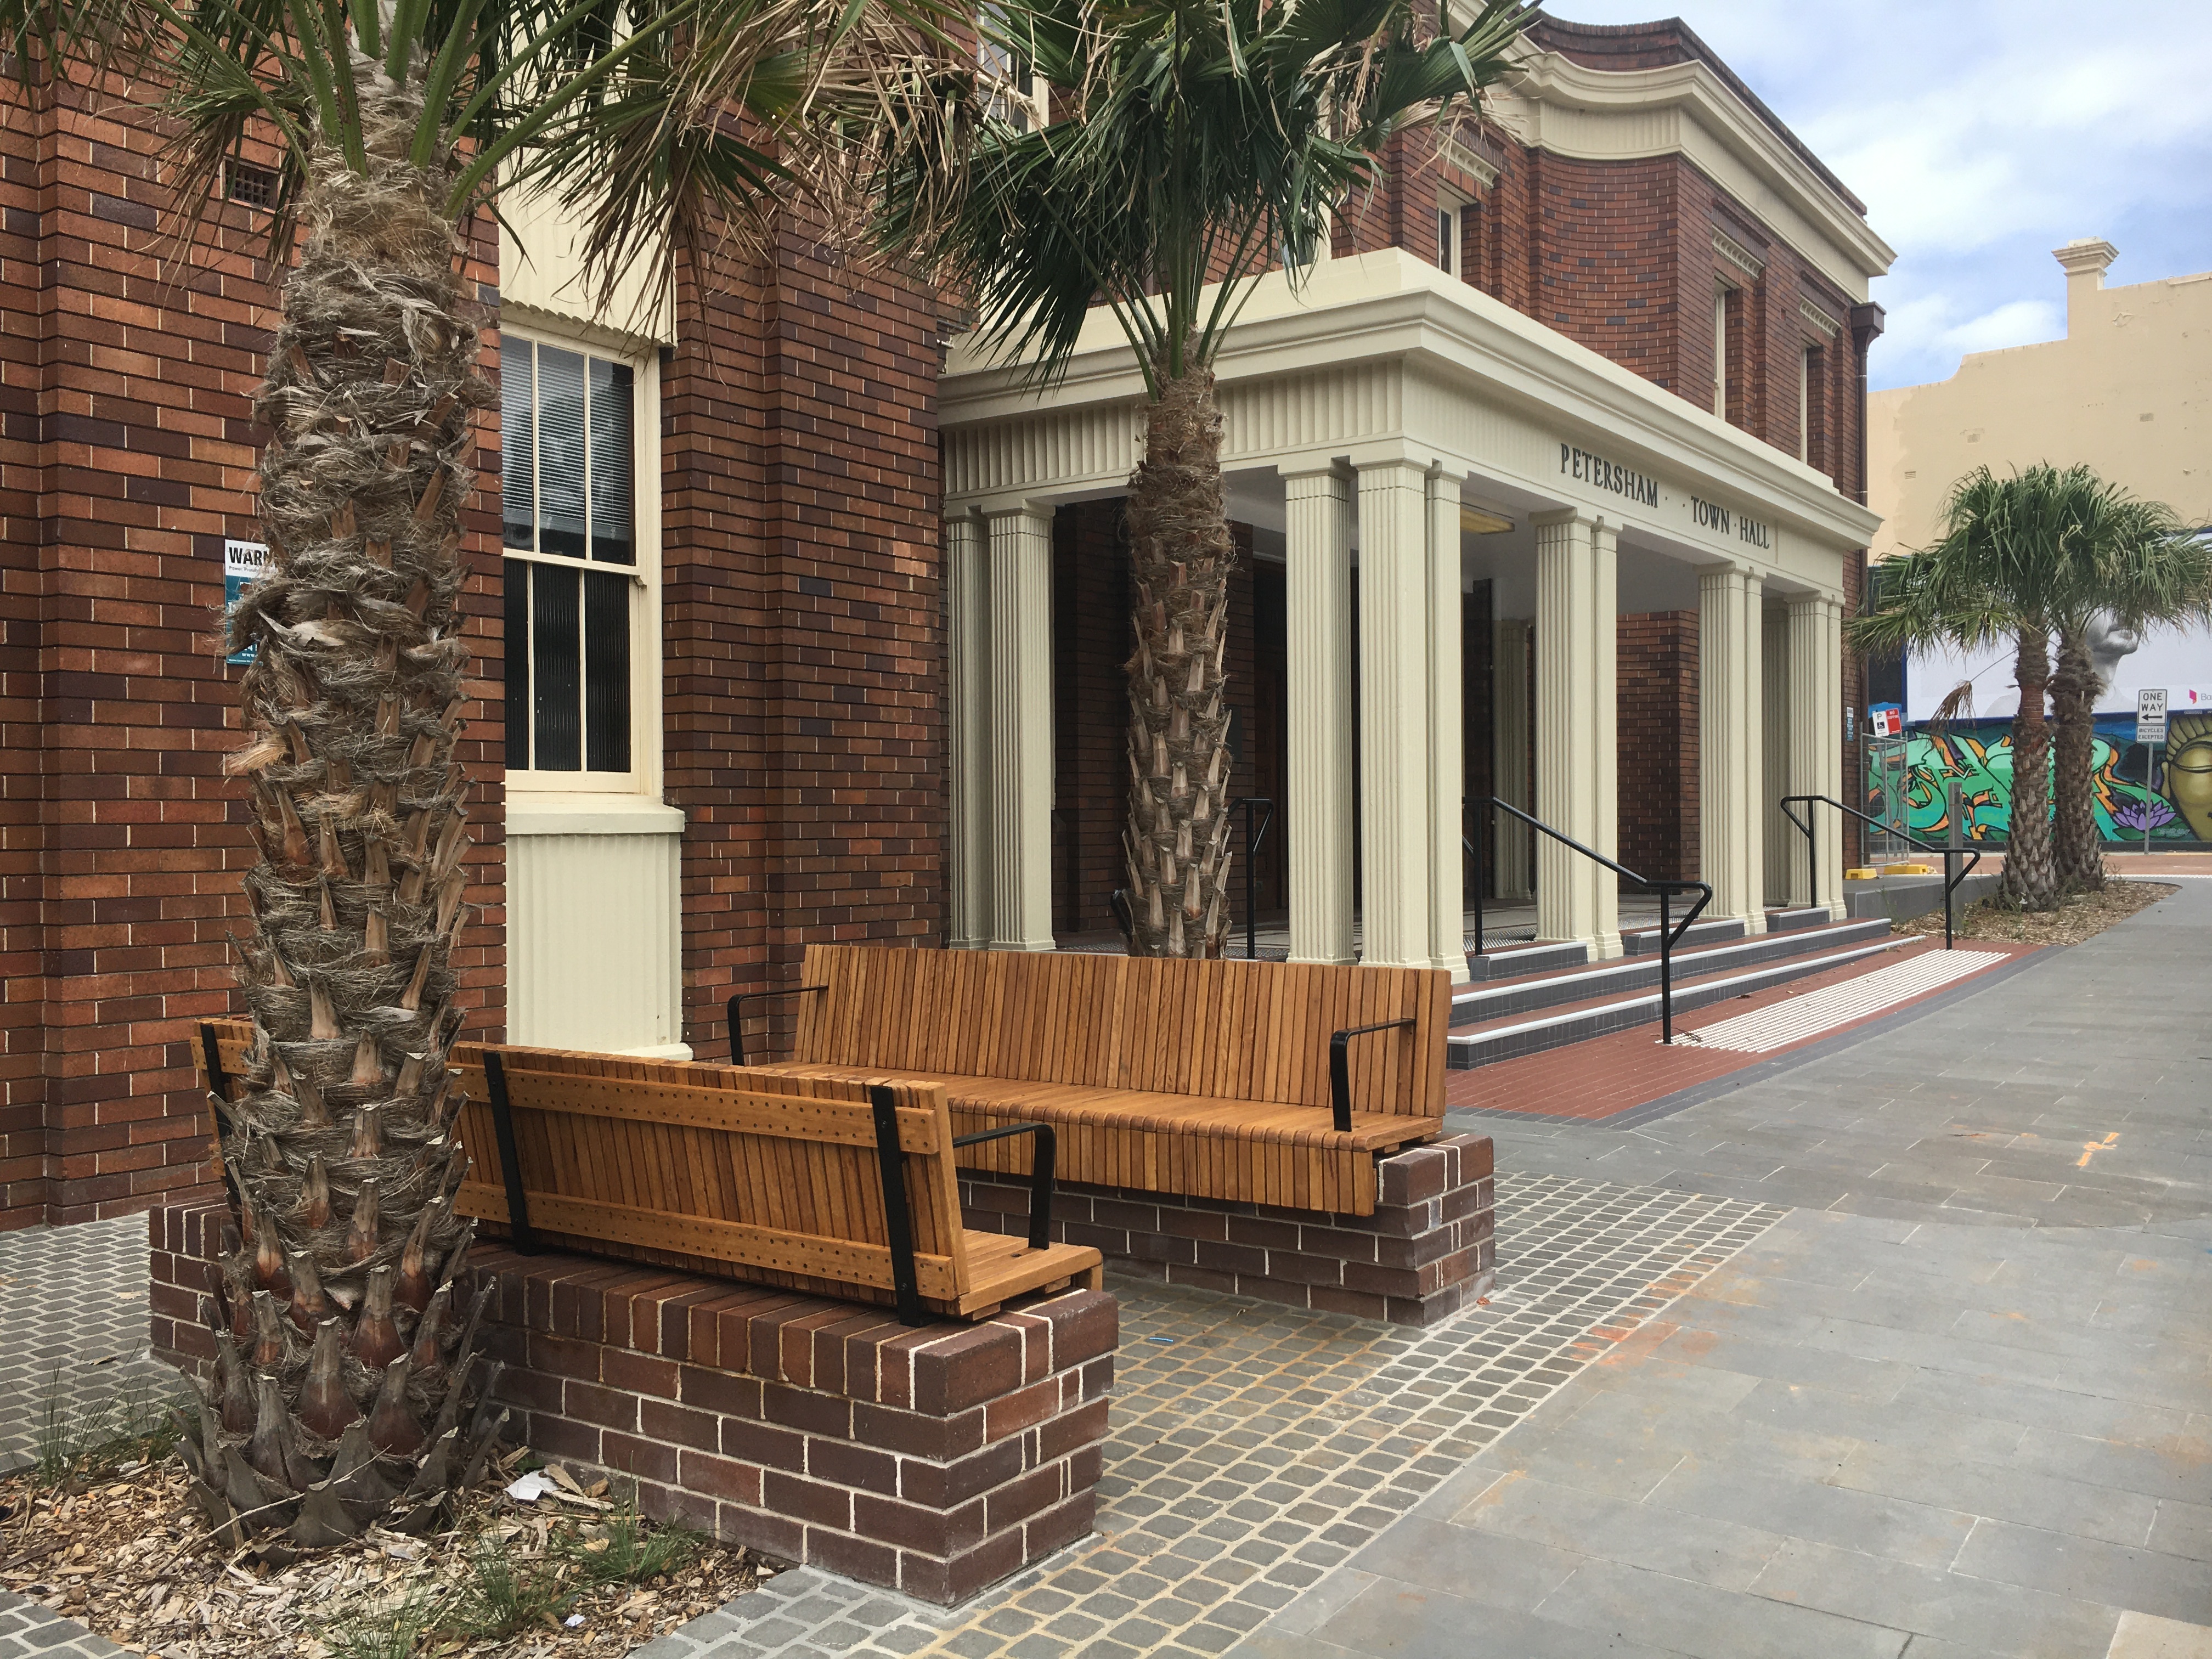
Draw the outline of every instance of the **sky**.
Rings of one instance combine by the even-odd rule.
[[[2103,237],[2119,250],[2106,282],[2113,286],[2212,269],[2212,0],[1862,0],[1847,7],[1796,0],[1550,0],[1553,15],[1578,22],[1624,24],[1677,13],[1868,205],[1869,222],[1899,256],[1872,291],[1888,315],[1869,364],[1875,389],[1948,378],[1963,354],[2063,337],[2063,275],[2050,251],[2076,237]]]

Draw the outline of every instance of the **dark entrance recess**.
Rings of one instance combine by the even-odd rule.
[[[1053,863],[1054,927],[1059,937],[1115,933],[1109,896],[1127,881],[1120,845],[1127,798],[1127,684],[1123,666],[1133,650],[1129,558],[1120,500],[1063,506],[1055,514],[1054,587],[1054,785]],[[1239,562],[1231,585],[1227,696],[1233,714],[1231,794],[1284,800],[1287,781],[1285,738],[1286,649],[1284,572],[1281,564],[1254,558],[1250,528],[1236,525]],[[1262,926],[1281,918],[1287,908],[1285,819],[1279,812],[1255,863],[1256,894]],[[1241,862],[1231,871],[1231,914],[1240,927],[1244,917],[1244,880]]]

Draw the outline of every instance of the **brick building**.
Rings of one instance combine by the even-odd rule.
[[[1278,275],[1249,307],[1223,362],[1233,508],[1244,561],[1232,617],[1241,790],[1280,803],[1259,878],[1261,909],[1288,909],[1294,953],[1346,956],[1358,904],[1372,957],[1450,963],[1458,930],[1456,793],[1490,788],[1653,874],[1704,872],[1753,925],[1765,901],[1834,902],[1835,882],[1794,894],[1760,847],[1758,772],[1838,788],[1845,684],[1834,639],[1870,533],[1859,453],[1868,282],[1888,260],[1854,198],[1679,23],[1598,30],[1543,20],[1528,37],[1525,72],[1480,127],[1405,142],[1297,295]],[[459,958],[476,1033],[574,1047],[720,1054],[726,996],[789,981],[808,939],[1036,945],[1103,927],[1117,870],[1126,572],[1114,499],[1135,457],[1133,373],[1103,336],[1042,405],[1000,368],[942,354],[953,325],[939,297],[789,236],[772,264],[592,313],[556,218],[477,226],[473,257],[502,404],[484,416],[467,538],[475,917]],[[0,1227],[137,1208],[202,1182],[206,1125],[187,1047],[191,1020],[235,1006],[228,960],[249,848],[242,805],[219,769],[239,718],[216,630],[228,565],[251,565],[257,444],[250,404],[275,313],[251,167],[186,258],[171,258],[149,138],[72,89],[40,108],[0,91]],[[1535,899],[1547,934],[1619,948],[1606,893],[1505,835],[1486,880]]]
[[[1249,558],[1235,578],[1230,697],[1237,712],[1236,789],[1279,803],[1278,825],[1255,860],[1262,916],[1287,912],[1292,958],[1434,963],[1462,972],[1459,795],[1496,793],[1649,876],[1712,880],[1717,913],[1759,930],[1766,905],[1835,904],[1846,836],[1827,823],[1819,892],[1774,799],[1789,789],[1841,794],[1843,731],[1863,695],[1836,633],[1864,577],[1864,356],[1882,320],[1867,290],[1891,258],[1857,199],[1686,26],[1583,27],[1540,17],[1481,123],[1397,140],[1379,186],[1347,207],[1327,257],[1291,282],[1269,277],[1220,359],[1231,516]],[[1105,927],[1117,869],[1127,572],[1118,501],[1137,434],[1134,367],[1102,318],[1061,386],[1036,399],[1003,367],[954,355],[943,383],[953,702],[953,939],[1033,948]],[[1618,951],[1617,908],[1583,866],[1506,821],[1484,859],[1486,893],[1535,903],[1535,933]],[[1049,592],[1051,638],[1000,617]],[[1396,616],[1370,616],[1366,594],[1386,571]],[[1403,684],[1367,664],[1419,655]],[[1442,623],[1456,586],[1460,626]]]

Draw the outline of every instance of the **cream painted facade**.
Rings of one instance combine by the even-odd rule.
[[[1352,957],[1354,810],[1364,959],[1467,971],[1462,937],[1458,594],[1478,578],[1493,581],[1504,656],[1534,634],[1536,816],[1609,857],[1618,847],[1613,732],[1616,616],[1626,611],[1697,606],[1703,623],[1703,821],[1717,913],[1763,926],[1770,770],[1834,793],[1841,776],[1840,625],[1846,560],[1868,544],[1878,521],[1810,468],[1399,249],[1322,262],[1295,292],[1280,272],[1261,280],[1217,362],[1231,516],[1283,535],[1288,636],[1297,665],[1286,711],[1291,956],[1342,962]],[[1033,872],[1050,847],[1049,634],[1033,625],[1048,602],[1034,584],[1054,506],[1120,495],[1140,449],[1144,390],[1133,358],[1108,317],[1094,316],[1063,379],[1040,398],[1018,369],[955,349],[941,384],[953,732],[952,908],[958,940],[1036,947],[1051,942],[1050,890]],[[1615,884],[1588,860],[1539,838],[1538,935],[1585,942],[1598,957],[1620,951]],[[1805,897],[1840,915],[1841,833],[1824,809],[1822,868]],[[1360,763],[1356,807],[1351,764],[1352,576],[1358,573]],[[1509,799],[1529,782],[1507,767],[1498,779]]]
[[[1952,483],[1974,467],[2082,463],[2144,497],[2165,501],[2196,525],[2212,524],[2212,271],[2109,289],[2103,279],[2117,252],[2108,242],[2092,239],[2069,243],[2054,254],[2066,275],[2067,334],[2064,339],[1967,356],[1948,380],[1869,393],[1867,404],[1869,501],[1886,520],[1870,549],[1876,559],[1928,544],[1936,536],[1942,507]]]
[[[684,813],[662,801],[660,676],[647,671],[633,678],[630,774],[508,772],[506,775],[508,1042],[689,1060],[682,1024],[680,860]],[[501,325],[507,331],[629,361],[635,375],[636,600],[632,605],[631,661],[658,665],[661,657],[659,349],[675,341],[672,305],[649,303],[636,282],[625,283],[601,313],[592,303],[581,277],[576,230],[551,204],[529,199],[510,203],[501,230]]]

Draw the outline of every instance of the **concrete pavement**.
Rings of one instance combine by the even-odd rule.
[[[1560,1392],[1232,1651],[1254,1659],[1334,1659],[1339,1656],[1877,1656],[1881,1659],[2212,1659],[2212,889],[2194,882],[2146,913],[1936,1012],[1638,1128],[1495,1123],[1501,1170],[1583,1176],[1790,1206],[1778,1225]]]

